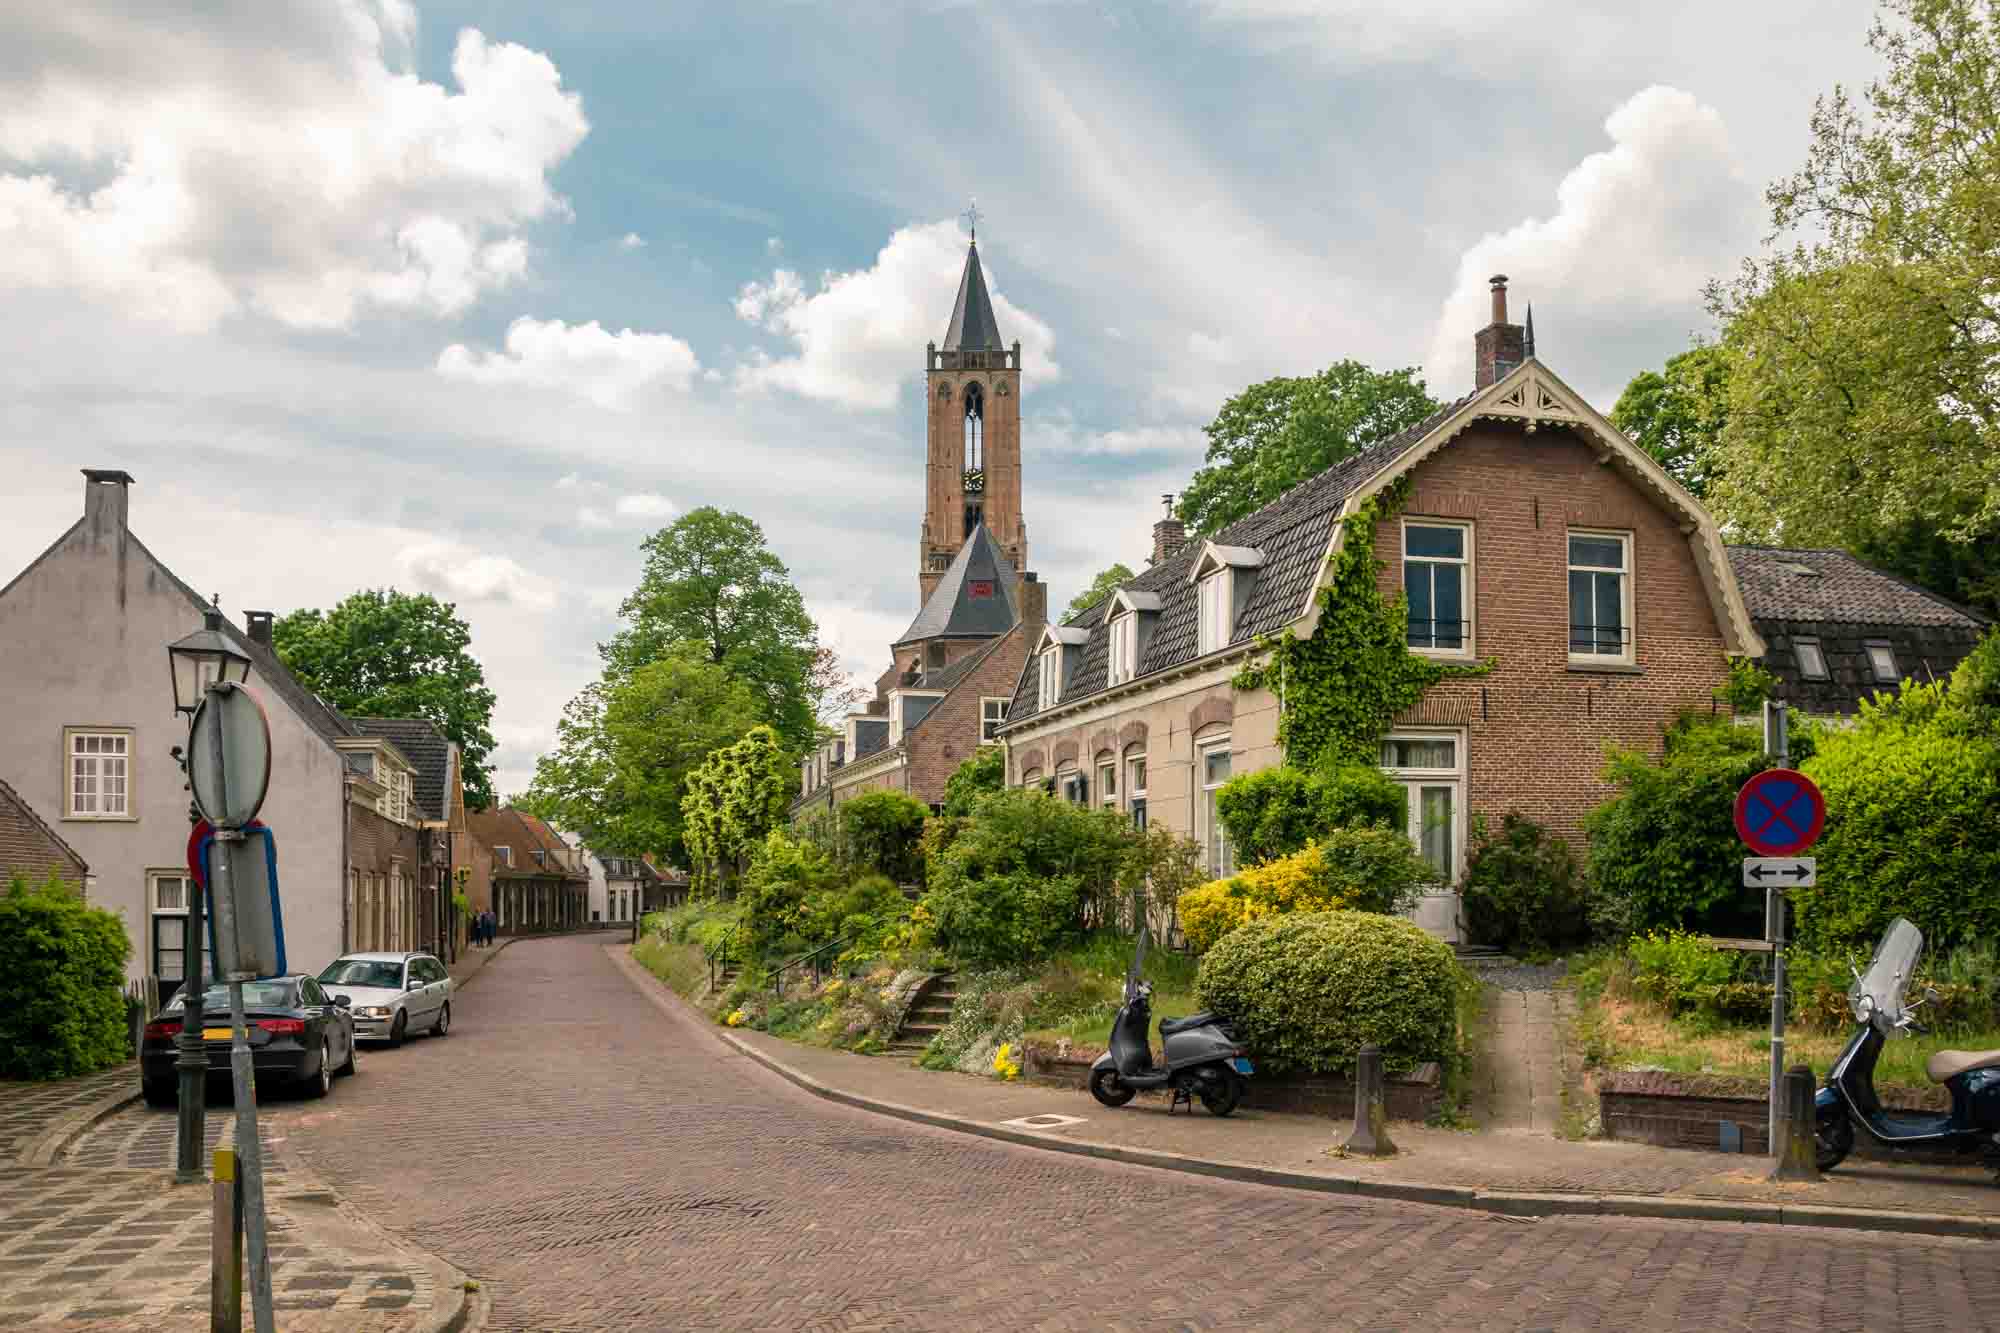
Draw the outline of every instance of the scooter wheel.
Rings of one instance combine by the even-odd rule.
[[[1237,1109],[1245,1089],[1243,1080],[1231,1070],[1218,1070],[1215,1078],[1202,1080],[1198,1086],[1198,1093],[1206,1109],[1215,1116],[1227,1116]]]
[[[1088,1087],[1094,1098],[1107,1107],[1123,1107],[1136,1096],[1136,1090],[1124,1084],[1115,1071],[1107,1068],[1092,1071]]]
[[[1822,1172],[1834,1169],[1850,1154],[1854,1143],[1854,1130],[1851,1122],[1844,1113],[1818,1115],[1815,1127],[1815,1151],[1817,1168]]]

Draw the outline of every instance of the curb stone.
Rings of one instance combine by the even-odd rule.
[[[33,1140],[31,1146],[17,1155],[17,1162],[29,1167],[49,1167],[58,1155],[96,1124],[139,1100],[142,1094],[136,1085],[123,1092],[109,1095],[86,1107],[70,1111],[57,1118]]]
[[[1070,1139],[871,1098],[830,1086],[714,1026],[702,1014],[630,958],[629,949],[606,946],[620,966],[658,1008],[694,1016],[708,1035],[810,1094],[832,1102],[915,1123],[1045,1150],[1282,1188],[1465,1208],[1514,1217],[1620,1216],[1675,1220],[1744,1222],[1803,1227],[1859,1229],[1978,1239],[2000,1238],[2000,1217],[1931,1214],[1890,1210],[1641,1195],[1540,1194],[1311,1174],[1274,1167],[1199,1158],[1158,1150]]]

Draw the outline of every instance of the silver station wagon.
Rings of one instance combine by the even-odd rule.
[[[440,1037],[448,1034],[452,1016],[451,999],[453,984],[444,966],[434,956],[419,952],[362,952],[343,955],[327,966],[318,976],[318,981],[331,995],[348,999],[356,1038],[399,1045],[413,1032],[427,1032]]]

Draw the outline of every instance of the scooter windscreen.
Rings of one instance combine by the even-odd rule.
[[[1921,931],[1905,918],[1894,919],[1880,942],[1868,967],[1849,988],[1850,1006],[1858,1022],[1872,1022],[1886,1034],[1894,1034],[1906,1017],[1905,997],[1912,974],[1922,952],[1924,939]]]

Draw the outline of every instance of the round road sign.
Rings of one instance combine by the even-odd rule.
[[[188,775],[196,806],[207,820],[218,828],[241,828],[255,818],[266,796],[270,774],[271,748],[268,720],[261,703],[243,686],[226,683],[208,692],[194,717],[188,754]]]
[[[1740,790],[1734,807],[1735,827],[1743,843],[1760,856],[1797,856],[1808,849],[1819,839],[1825,823],[1825,804],[1821,792],[1809,778],[1793,769],[1771,769],[1753,776]]]
[[[199,889],[206,891],[206,868],[202,851],[202,843],[213,831],[213,827],[207,819],[201,819],[194,824],[187,843],[187,864],[190,875]]]

